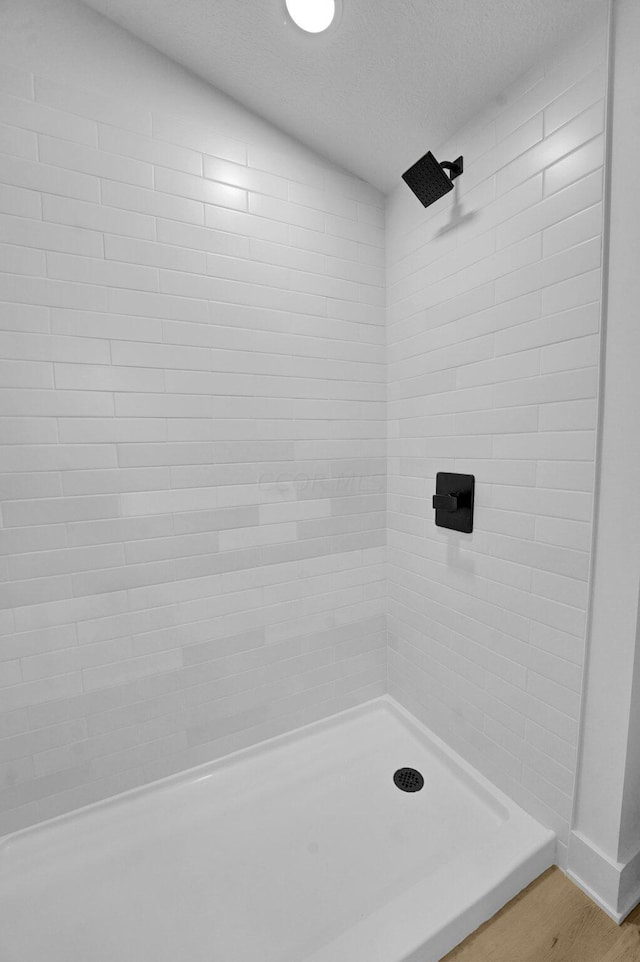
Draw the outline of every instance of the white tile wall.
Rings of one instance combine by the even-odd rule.
[[[512,796],[565,837],[573,787],[591,530],[598,357],[606,41],[603,23],[556,59],[531,71],[436,155],[465,155],[465,171],[453,194],[425,212],[403,184],[385,205],[378,192],[302,148],[71,0],[55,0],[77,39],[64,57],[45,39],[0,68],[0,544],[0,834],[192,765],[378,694],[389,690]],[[429,503],[436,470],[471,471],[477,476],[476,530],[461,538],[435,529]]]
[[[2,517],[0,579],[0,834],[183,768],[381,693],[385,686],[385,445],[383,197],[367,185],[337,170],[235,106],[219,113],[220,98],[213,94],[201,117],[187,120],[5,65],[0,66],[0,436]]]
[[[453,194],[425,211],[402,184],[390,198],[387,212],[389,397],[389,683],[391,692],[493,780],[559,833],[562,860],[572,801],[589,572],[599,347],[606,30],[601,22],[559,57],[522,81],[435,154],[445,160],[463,153],[466,166]],[[430,504],[437,470],[476,474],[475,530],[471,536],[436,529]]]

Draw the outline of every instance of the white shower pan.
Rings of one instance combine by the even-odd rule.
[[[0,959],[4,962],[358,962],[435,962],[553,862],[555,837],[495,789],[387,696],[226,758],[5,838],[0,844]],[[395,787],[392,774],[405,765],[421,770],[425,781],[423,790],[408,794]]]

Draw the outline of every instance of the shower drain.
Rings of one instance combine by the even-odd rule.
[[[421,773],[415,769],[406,767],[397,770],[393,777],[395,785],[402,791],[411,793],[419,791],[424,787],[424,779]]]

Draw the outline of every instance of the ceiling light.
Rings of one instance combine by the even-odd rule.
[[[297,26],[306,32],[314,34],[320,33],[326,30],[335,22],[339,0],[285,0],[285,4],[288,15]]]

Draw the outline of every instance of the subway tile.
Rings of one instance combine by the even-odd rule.
[[[9,711],[42,703],[70,697],[82,691],[80,672],[73,672],[56,676],[54,678],[27,682],[15,685],[3,692],[3,707],[5,711]]]
[[[560,160],[545,169],[544,174],[544,195],[548,196],[577,181],[588,174],[603,167],[604,159],[604,134],[599,134],[582,146],[578,147]]]
[[[43,333],[49,332],[49,308],[42,306],[37,306],[12,303],[0,303],[0,331],[9,331]]]
[[[129,659],[104,666],[82,669],[82,683],[85,691],[90,692],[127,683],[137,679],[177,669],[181,666],[181,653],[177,651],[167,651]]]
[[[19,610],[15,612],[16,628],[20,631],[28,631],[50,626],[66,624],[74,622],[79,626],[90,617],[98,617],[103,613],[111,613],[122,610],[125,605],[126,597],[126,592],[118,592],[87,599],[66,599],[47,604],[33,606],[32,608]]]
[[[84,572],[76,573],[71,576],[73,595],[77,597],[87,596],[91,597],[106,592],[114,592],[174,581],[176,574],[175,568],[172,561],[135,565],[128,564],[117,567],[104,568],[91,572]]]
[[[179,223],[169,220],[157,219],[157,238],[159,242],[182,248],[186,255],[187,249],[191,250],[223,254],[229,256],[245,257],[249,256],[250,246],[250,238],[240,233],[230,233],[223,230],[215,230],[209,223],[206,228]]]
[[[358,207],[356,203],[344,196],[336,196],[332,192],[310,187],[290,180],[288,190],[288,199],[297,204],[352,220],[361,220],[363,224],[368,224],[375,227],[382,227],[381,211],[377,208],[369,208],[376,212],[368,218],[364,217],[358,219]]]
[[[37,101],[71,114],[87,118],[93,123],[99,121],[142,132],[150,132],[150,117],[148,112],[127,100],[107,97],[95,90],[89,90],[75,84],[63,84],[38,75],[35,79],[35,96]]]
[[[606,83],[606,73],[604,64],[599,64],[593,71],[573,85],[547,106],[544,113],[545,137],[578,115],[584,110],[601,99]]]
[[[71,592],[71,583],[68,576],[51,576],[37,579],[31,579],[0,584],[0,607],[5,609],[14,607],[14,611],[49,602],[54,602],[68,597]]]
[[[165,218],[186,223],[191,223],[200,225],[204,223],[204,207],[201,202],[179,196],[175,196],[151,189],[106,180],[102,182],[102,203],[106,206],[120,209],[124,211]]]
[[[84,365],[76,364],[55,364],[56,387],[64,390],[101,391],[163,391],[164,377],[161,371],[129,367]]]
[[[41,217],[41,196],[35,189],[24,189],[20,187],[0,183],[0,212],[12,215],[36,218]]]
[[[0,159],[0,177],[4,184],[95,203],[99,203],[100,195],[100,183],[97,177],[87,174],[44,165],[36,162],[1,154]]]
[[[41,162],[70,170],[79,171],[102,178],[145,187],[153,187],[153,169],[150,165],[115,154],[109,154],[103,151],[67,142],[56,138],[40,135],[39,140],[39,158]]]
[[[157,518],[151,517],[115,519],[74,523],[68,526],[69,545],[74,546],[106,543],[130,540],[144,540],[150,538],[163,537],[173,532],[173,519],[169,516],[164,516]]]
[[[76,336],[82,338],[109,338],[143,340],[147,342],[162,342],[162,323],[159,319],[137,316],[137,317],[108,313],[58,309],[53,308],[51,312],[51,333]]]
[[[44,679],[58,675],[94,667],[111,664],[117,661],[130,657],[130,643],[128,639],[118,639],[99,644],[80,646],[40,655],[22,658],[21,665],[25,681]]]
[[[68,225],[72,227],[142,238],[151,239],[155,238],[155,224],[152,217],[144,214],[102,206],[96,202],[90,203],[44,194],[42,199],[43,211],[43,220]]]
[[[0,662],[0,689],[11,686],[19,685],[23,681],[20,663],[17,659],[12,661],[4,661]]]
[[[104,249],[105,257],[111,260],[127,262],[132,264],[166,268],[171,270],[186,271],[190,273],[206,274],[206,255],[201,252],[174,245],[168,245],[123,237],[106,235],[104,239]]]
[[[84,566],[88,568],[96,568],[102,565],[110,567],[123,562],[124,554],[120,546],[108,545],[89,549],[64,549],[33,553],[23,553],[9,559],[9,566],[11,577],[17,580],[25,580],[29,578],[44,577],[73,572],[77,566]]]
[[[77,363],[108,363],[110,355],[108,341],[85,341],[70,337],[36,333],[0,332],[0,348],[4,357],[16,359],[27,357],[34,360],[47,361],[67,361]]]
[[[102,257],[103,245],[101,237],[98,232],[48,223],[39,220],[10,216],[0,216],[0,238],[2,242],[47,250],[79,254],[95,257]]]
[[[17,127],[4,124],[0,124],[0,153],[6,154],[31,160],[38,160],[38,143],[37,136],[34,132]]]
[[[252,193],[249,196],[249,210],[252,214],[293,225],[313,230],[323,231],[325,227],[325,219],[322,213],[303,206],[276,198],[272,198],[264,195]]]
[[[532,593],[554,600],[586,611],[587,597],[587,586],[585,582],[556,574],[542,571],[534,571],[532,582]]]
[[[211,371],[211,357],[210,352],[196,348],[162,344],[153,344],[130,341],[113,341],[112,346],[112,363],[127,366],[137,366],[153,368],[193,369],[199,371],[203,370]]]
[[[496,297],[498,301],[507,300],[534,290],[546,288],[578,275],[588,273],[599,267],[601,260],[601,240],[599,236],[576,246],[543,259],[534,264],[516,271],[496,281]]]
[[[207,205],[205,209],[205,226],[214,230],[218,233],[231,234],[238,234],[245,238],[257,238],[283,244],[288,242],[290,228],[286,221],[280,221],[263,216],[259,216],[250,209],[250,212],[239,211]]]
[[[521,382],[517,381],[508,382],[494,386],[494,406],[499,407],[508,407],[514,404],[530,404],[586,399],[597,396],[597,372],[594,368],[562,375],[548,373],[537,377],[527,378]]]
[[[589,523],[585,521],[575,521],[559,518],[550,518],[538,517],[535,522],[535,536],[538,541],[564,546],[577,550],[589,551],[591,543],[591,528]]]
[[[215,488],[176,490],[165,492],[151,492],[143,494],[132,493],[123,495],[121,500],[122,506],[122,512],[125,517],[178,512],[185,511],[200,511],[218,507],[218,494]]]
[[[538,374],[540,370],[540,356],[538,351],[530,350],[517,353],[505,357],[492,359],[466,365],[458,369],[456,377],[456,384],[462,388],[503,381],[511,381],[517,378],[525,378],[532,377]]]
[[[585,211],[602,200],[602,175],[596,171],[577,182],[551,195],[500,226],[497,231],[497,244],[499,248],[507,246],[530,234],[546,229],[543,241],[552,230],[558,231],[558,227],[551,227],[574,215],[583,216]],[[552,247],[546,253],[552,253],[572,244],[554,244],[547,242],[547,248]],[[600,230],[586,236],[595,236]]]
[[[152,468],[148,469],[114,469],[79,471],[71,471],[65,474],[64,480],[64,494],[71,496],[166,488],[169,486],[169,470],[165,468]]]
[[[13,387],[26,389],[31,388],[53,388],[53,373],[51,364],[37,362],[15,361],[0,361],[0,387],[5,388]],[[25,443],[27,439],[27,431],[22,439]]]
[[[553,165],[558,160],[602,133],[604,126],[604,99],[600,101],[546,137],[525,153],[498,172],[497,183],[498,194],[505,193],[518,184],[542,170]]]
[[[25,443],[35,444],[56,443],[58,439],[55,421],[51,418],[0,418],[0,444]],[[0,489],[4,495],[7,487],[0,480]]]
[[[571,512],[568,503],[564,507],[564,514],[569,518],[573,517],[579,520],[590,520],[590,499],[585,498],[585,494],[590,493],[593,489],[595,466],[593,462],[548,461],[539,461],[537,467],[536,485],[543,488],[562,489],[569,493],[574,492],[576,512]],[[582,509],[578,509],[579,504],[585,505]]]
[[[204,300],[187,297],[181,297],[142,291],[112,289],[107,292],[107,309],[116,314],[149,317],[157,319],[170,319],[185,320],[202,323],[207,323],[209,316],[208,305]]]
[[[177,145],[161,142],[150,137],[127,130],[120,129],[122,125],[101,124],[98,127],[98,142],[101,149],[110,153],[179,171],[198,175],[202,173],[202,156],[196,151]]]
[[[554,284],[543,291],[542,302],[542,311],[545,315],[558,313],[580,305],[599,301],[601,294],[601,271],[598,269]]]
[[[44,104],[29,100],[19,99],[0,93],[0,122],[16,125],[40,134],[52,135],[79,144],[94,146],[97,141],[97,129],[94,121],[75,116],[64,110],[58,110]]]
[[[142,291],[158,291],[158,275],[155,269],[144,266],[102,260],[97,258],[87,258],[74,255],[51,252],[46,259],[49,277],[67,281]]]
[[[48,499],[32,501],[21,501],[7,502],[4,507],[5,524],[10,527],[35,524],[56,524],[62,522],[94,519],[120,516],[118,498],[109,496],[97,497]]]
[[[597,367],[600,353],[600,340],[597,334],[582,337],[574,341],[555,344],[545,347],[541,354],[541,369],[542,373],[561,371],[566,371],[583,368]]]
[[[496,355],[509,354],[533,348],[545,348],[552,344],[565,341],[570,342],[575,339],[596,333],[600,325],[600,304],[596,301],[578,307],[540,318],[513,328],[500,331],[495,338]]]
[[[7,416],[62,416],[110,417],[113,413],[113,396],[107,393],[63,392],[59,390],[32,390],[28,392],[12,389],[0,389],[0,400],[3,410]]]
[[[576,757],[576,752],[574,747],[568,744],[562,739],[545,730],[528,719],[526,725],[526,740],[529,745],[571,771],[575,771]]]
[[[212,157],[205,156],[203,159],[204,177],[217,182],[238,188],[264,194],[277,198],[288,199],[288,182],[285,178],[249,167]]]
[[[220,207],[243,211],[247,209],[247,195],[246,191],[228,184],[215,182],[203,177],[173,171],[160,167],[155,169],[154,184],[156,190],[180,197],[185,197]]]
[[[32,526],[25,528],[6,529],[3,534],[2,541],[2,555],[16,554],[22,551],[46,551],[52,548],[65,547],[67,540],[64,525],[46,525],[42,527]],[[59,494],[58,490],[35,491],[35,495],[43,495]],[[14,475],[19,479],[25,475]]]
[[[55,279],[6,274],[0,274],[0,298],[21,303],[55,307],[65,307],[92,310],[105,310],[107,301],[105,289],[94,285],[66,282]]]
[[[246,164],[246,146],[241,142],[228,136],[216,129],[216,125],[210,122],[200,123],[167,114],[154,113],[152,119],[153,135],[156,139],[192,149],[202,153],[241,164]]]
[[[598,235],[602,230],[602,203],[597,203],[587,208],[546,230],[543,234],[543,255],[547,256],[583,242]]]
[[[596,401],[592,400],[544,404],[540,409],[539,420],[540,430],[591,430],[596,422]]]

